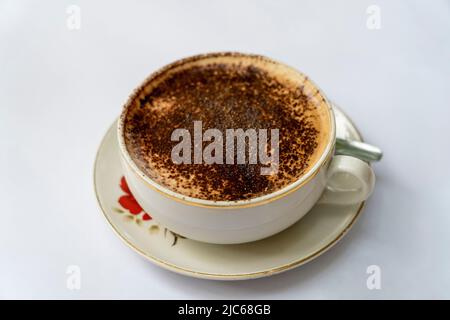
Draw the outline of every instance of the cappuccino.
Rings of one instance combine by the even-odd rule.
[[[285,65],[260,56],[234,53],[222,53],[196,56],[175,62],[149,77],[130,99],[123,114],[124,141],[131,158],[145,175],[164,187],[185,196],[214,201],[233,201],[256,198],[279,190],[298,180],[318,162],[330,140],[331,115],[328,104],[318,89],[304,75]],[[250,142],[241,149],[233,144],[231,158],[226,156],[230,150],[226,150],[227,130],[256,133],[267,131],[264,139],[258,136],[253,140],[263,143],[256,157],[250,143],[254,135],[247,134],[243,141]],[[214,150],[208,154],[215,157],[221,154],[230,161],[194,161],[199,149],[203,158],[209,145],[216,142]],[[202,124],[202,130],[218,132],[213,139],[193,140],[197,123]],[[181,137],[173,132],[182,132],[191,138],[192,146],[179,149]],[[261,174],[269,167],[268,174]],[[276,138],[272,133],[277,132]]]

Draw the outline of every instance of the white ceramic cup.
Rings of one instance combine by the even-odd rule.
[[[206,242],[222,244],[231,244],[248,242],[258,240],[275,234],[289,227],[305,215],[317,202],[344,205],[359,203],[367,199],[373,190],[375,181],[375,176],[370,166],[366,162],[350,156],[334,155],[336,135],[334,112],[331,106],[327,101],[331,121],[330,126],[330,138],[325,149],[319,160],[300,179],[289,185],[272,193],[252,199],[239,201],[212,201],[188,197],[173,191],[157,183],[143,173],[137,166],[128,152],[125,144],[123,128],[124,120],[127,107],[135,95],[131,95],[118,123],[118,134],[122,165],[128,185],[136,199],[145,211],[151,214],[154,219],[172,231],[190,239]]]

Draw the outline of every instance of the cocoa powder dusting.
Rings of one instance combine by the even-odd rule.
[[[303,175],[310,165],[310,158],[317,148],[319,129],[315,118],[314,106],[305,95],[301,86],[290,86],[281,82],[264,69],[253,66],[234,64],[212,63],[204,65],[194,65],[186,69],[179,70],[167,76],[146,95],[141,94],[136,97],[129,109],[124,123],[126,146],[135,162],[150,177],[168,188],[187,196],[216,201],[249,199],[273,192],[293,182]],[[171,158],[171,150],[178,142],[171,141],[171,134],[176,128],[188,129],[193,137],[193,121],[203,121],[203,131],[212,128],[219,129],[225,137],[225,129],[279,129],[279,168],[277,174],[269,176],[260,175],[261,164],[249,164],[247,159],[247,164],[174,164]],[[210,143],[203,141],[203,149]]]

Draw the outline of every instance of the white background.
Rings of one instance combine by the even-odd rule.
[[[450,1],[443,1],[182,1],[48,1],[2,1],[0,8],[0,298],[290,298],[294,299],[315,298],[450,298],[450,146],[449,142],[450,94]],[[366,140],[381,147],[386,157],[374,166],[378,178],[376,189],[361,218],[341,243],[318,259],[295,270],[266,279],[227,283],[187,278],[158,268],[128,249],[114,234],[100,213],[93,190],[93,164],[97,148],[104,133],[118,115],[129,93],[152,71],[174,60],[193,54],[222,50],[233,50],[263,54],[291,65],[305,72],[356,121]],[[74,264],[80,266],[82,274],[81,291],[71,291],[66,288],[66,267]],[[380,265],[382,272],[382,290],[366,289],[366,267],[373,264]],[[66,9],[71,3],[81,7],[81,30],[68,30]],[[366,25],[368,6],[374,4],[381,8],[381,30],[369,30]]]

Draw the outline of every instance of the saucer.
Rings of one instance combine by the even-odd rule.
[[[209,244],[187,239],[165,228],[151,217],[151,212],[144,212],[130,192],[123,176],[117,139],[116,121],[109,129],[102,141],[97,154],[94,169],[94,183],[97,199],[104,216],[117,235],[132,249],[157,265],[174,272],[194,277],[219,280],[237,280],[264,277],[283,272],[302,265],[318,257],[339,241],[352,227],[363,209],[364,202],[354,205],[343,206],[335,205],[317,205],[304,217],[291,227],[271,237],[251,243],[228,245]],[[361,141],[361,136],[351,120],[338,108],[334,107],[338,137]]]

